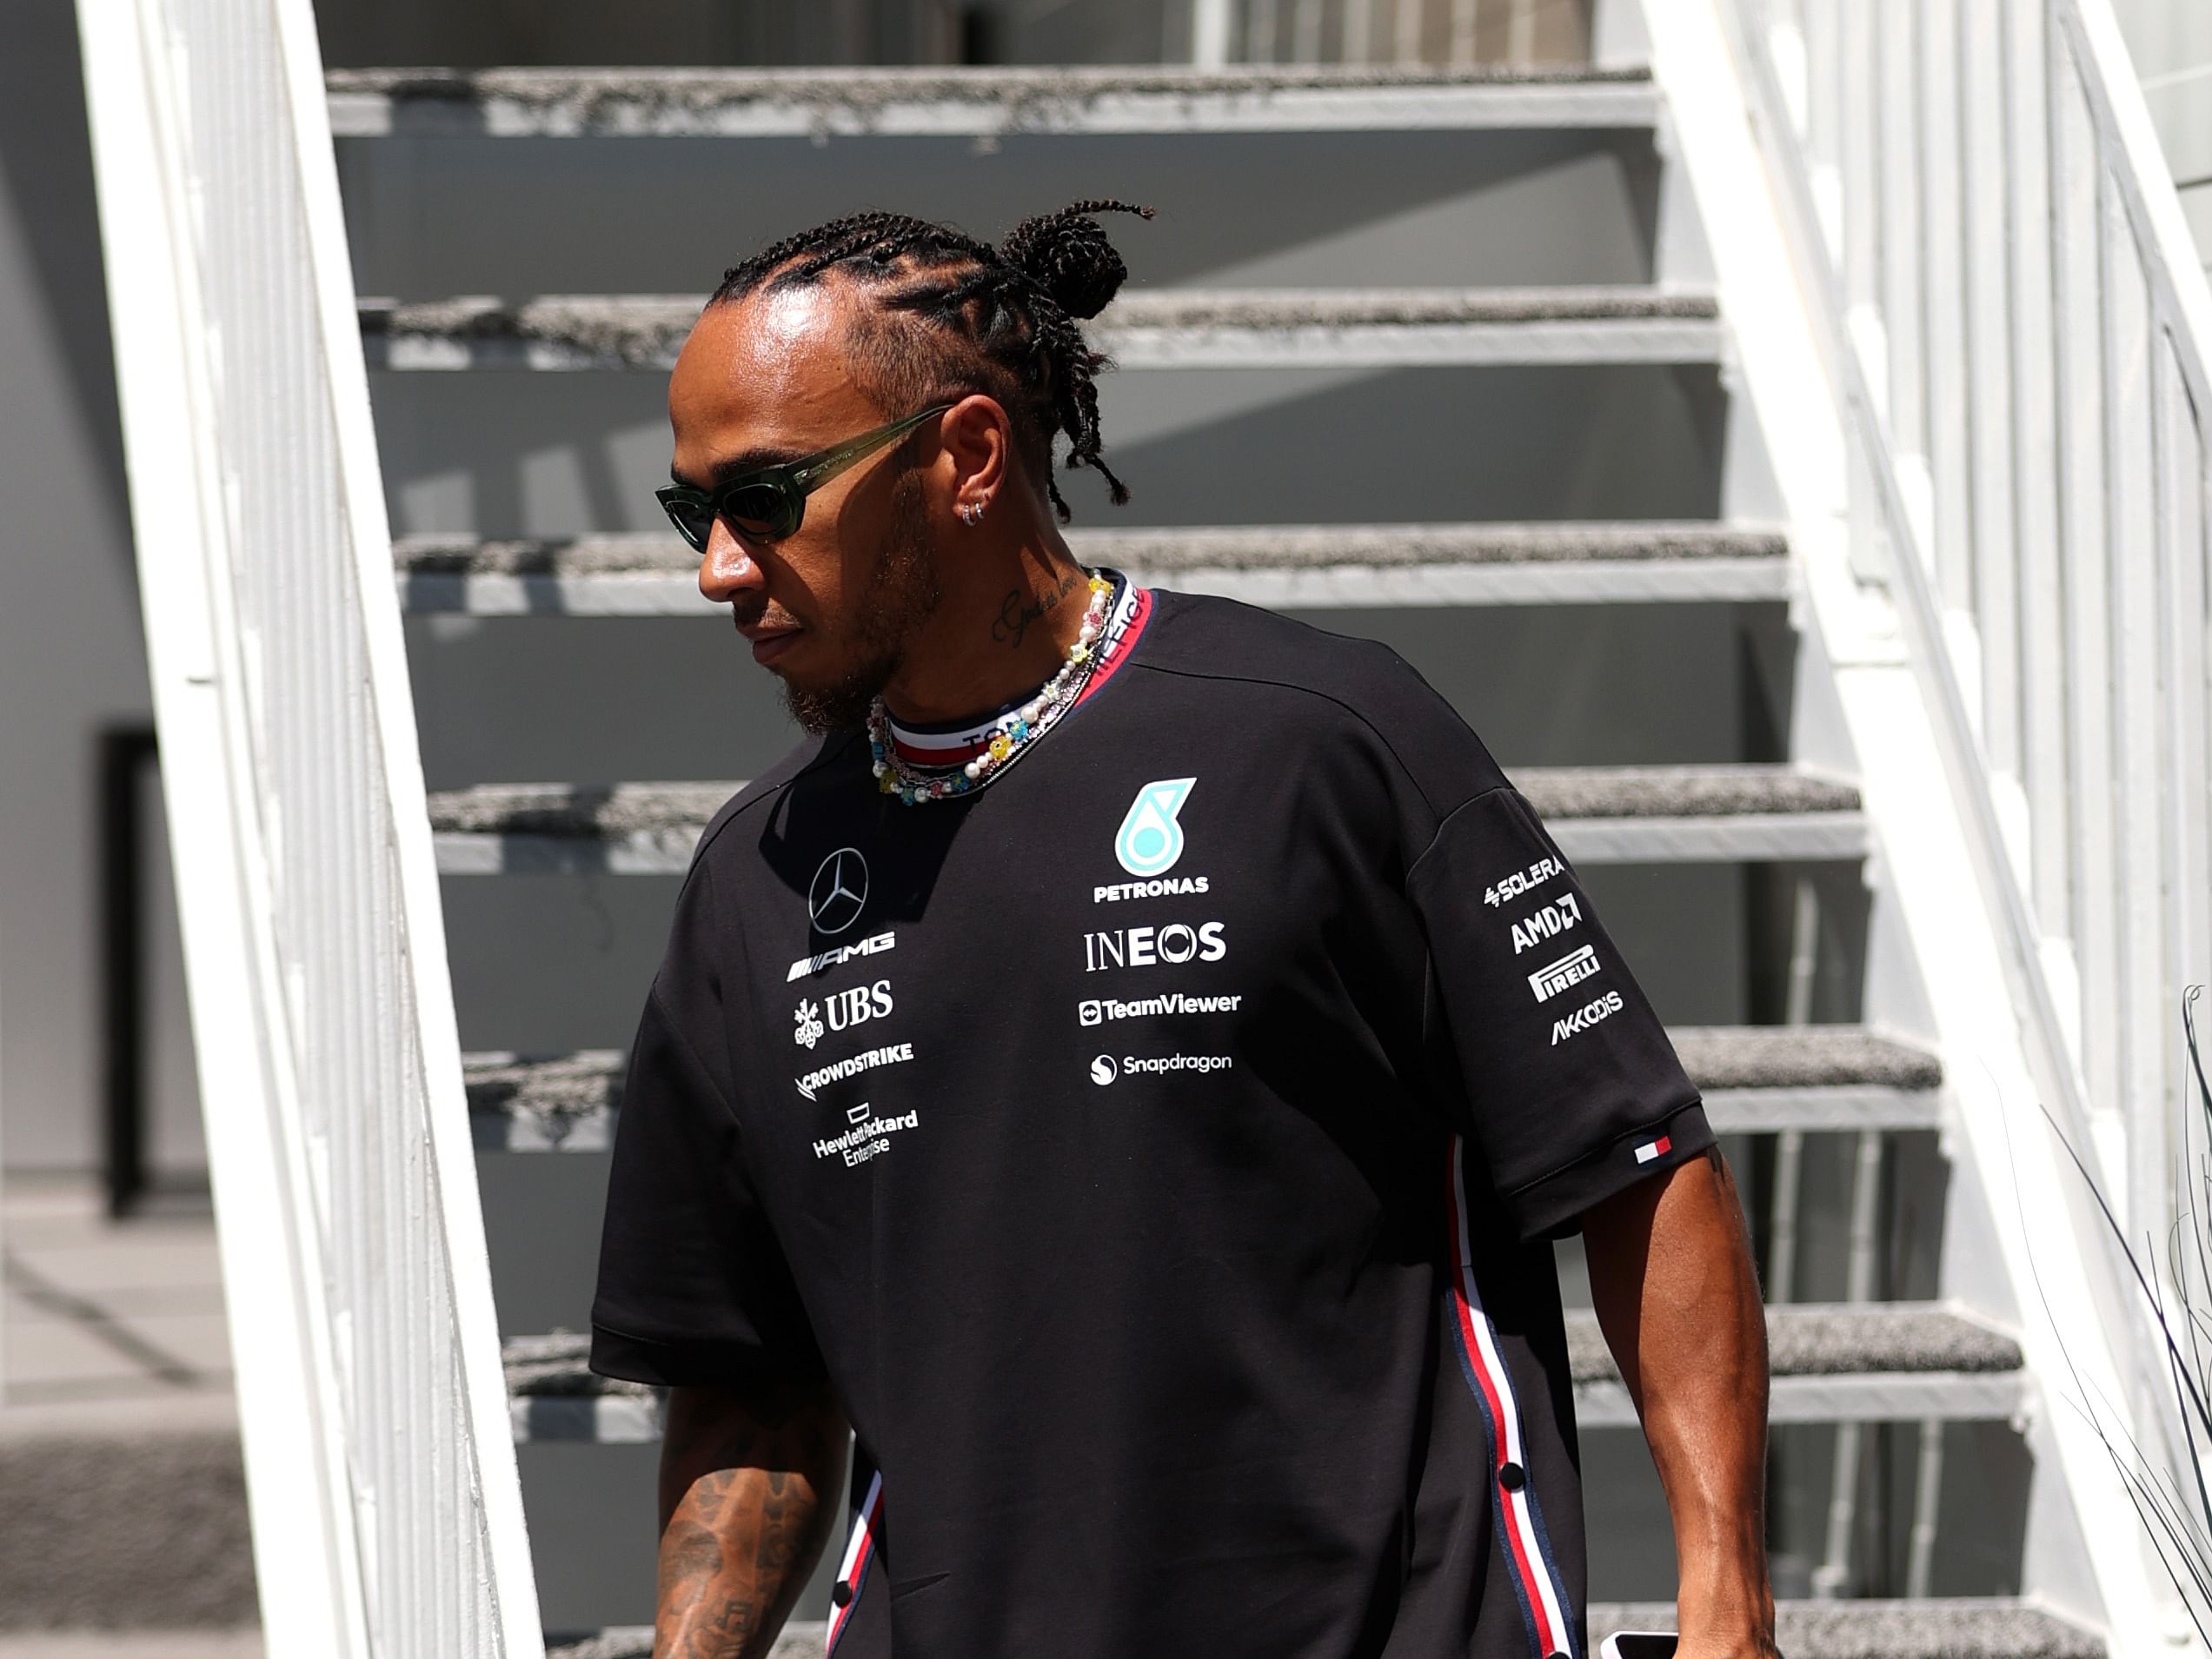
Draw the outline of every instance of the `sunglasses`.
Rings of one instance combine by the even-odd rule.
[[[953,405],[941,404],[794,461],[762,468],[730,478],[710,491],[676,483],[656,489],[655,495],[680,534],[695,551],[705,553],[716,519],[727,521],[737,533],[755,541],[778,541],[794,534],[801,526],[806,496],[850,468]]]

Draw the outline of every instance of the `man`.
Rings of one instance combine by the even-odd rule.
[[[668,1386],[657,1652],[758,1656],[791,1609],[830,1529],[850,1423],[856,1464],[829,1642],[840,1659],[1573,1656],[1584,1653],[1581,1502],[1551,1237],[1581,1229],[1602,1324],[1641,1412],[1675,1523],[1685,1659],[1772,1654],[1764,1540],[1764,1328],[1738,1204],[1693,1089],[1558,850],[1467,726],[1392,653],[1238,605],[1149,590],[1078,563],[1056,526],[1052,441],[1102,472],[1092,354],[1079,332],[1126,275],[1087,202],[1023,224],[999,248],[892,214],[838,222],[783,242],[730,272],[686,343],[670,384],[674,481],[662,500],[811,739],[717,815],[694,858],[625,1085],[594,1322],[597,1370]]]

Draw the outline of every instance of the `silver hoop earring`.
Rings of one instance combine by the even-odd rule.
[[[980,524],[984,514],[984,508],[982,503],[967,503],[962,505],[960,510],[962,520],[971,527]]]

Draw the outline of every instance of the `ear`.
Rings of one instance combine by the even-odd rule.
[[[947,508],[953,514],[987,508],[1008,482],[1013,437],[1010,419],[1000,403],[987,395],[973,393],[954,404],[943,417],[940,428],[940,456],[947,471]]]

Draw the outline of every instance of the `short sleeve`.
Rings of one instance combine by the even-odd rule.
[[[1460,1069],[1462,1122],[1514,1229],[1525,1238],[1572,1231],[1584,1211],[1624,1188],[1702,1152],[1714,1142],[1700,1102],[1662,1025],[1607,935],[1573,872],[1520,792],[1505,784],[1480,793],[1448,815],[1409,873],[1408,889],[1426,934],[1431,961],[1430,1027],[1447,1039]]]
[[[823,1361],[787,1264],[747,1170],[741,1125],[731,1102],[718,975],[714,971],[711,894],[704,871],[688,884],[664,962],[648,997],[629,1060],[615,1137],[592,1321],[591,1368],[602,1375],[664,1385],[721,1384],[820,1376]]]

